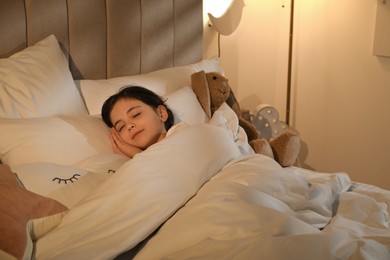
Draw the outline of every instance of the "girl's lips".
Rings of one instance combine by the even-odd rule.
[[[137,135],[141,133],[143,130],[138,130],[140,131],[135,132],[133,136],[132,137],[133,141],[135,139]]]

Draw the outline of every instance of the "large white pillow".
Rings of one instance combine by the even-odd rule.
[[[163,97],[166,99],[166,103],[173,113],[175,118],[175,124],[177,123],[184,122],[191,125],[201,123],[208,123],[209,119],[200,104],[194,92],[190,86],[186,86],[179,89]]]
[[[0,59],[0,117],[11,118],[19,118],[36,117],[58,115],[84,115],[88,114],[85,106],[78,89],[74,83],[68,64],[67,60],[62,51],[57,40],[53,34],[32,46],[27,48],[5,59]]]
[[[219,57],[214,57],[209,59],[206,59],[194,64],[170,68],[160,70],[140,75],[119,77],[105,80],[80,80],[80,88],[90,115],[94,115],[101,114],[101,108],[105,100],[110,96],[115,93],[121,88],[127,85],[138,85],[149,89],[161,96],[166,95],[184,86],[191,86],[191,75],[196,72],[202,70],[209,72],[214,72],[224,73],[220,65]]]
[[[89,157],[101,153],[109,153],[113,151],[109,139],[109,130],[100,117],[88,116],[57,116],[55,117],[29,118],[23,119],[12,119],[0,118],[0,157],[3,163],[7,164],[12,167],[19,164],[32,163],[47,162],[65,165],[71,165]]]
[[[2,162],[10,165],[11,167],[20,164],[49,162],[64,165],[72,165],[86,158],[96,154],[107,153],[112,153],[111,145],[108,138],[109,130],[100,117],[92,116],[61,116],[34,118],[15,119],[7,118],[0,118],[0,158]],[[197,100],[196,96],[191,87],[187,86],[165,96],[167,104],[173,111],[175,118],[175,123],[184,122],[191,124],[204,123],[208,122],[208,118]]]

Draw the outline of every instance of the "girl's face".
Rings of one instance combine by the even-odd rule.
[[[168,116],[167,110],[164,106],[160,106],[156,109],[155,109],[139,100],[130,98],[122,98],[117,101],[110,114],[111,121],[115,129],[119,134],[123,141],[128,144],[139,148],[143,150],[164,138],[166,133],[164,122],[167,120]]]

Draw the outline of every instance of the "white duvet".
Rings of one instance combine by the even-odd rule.
[[[272,159],[259,155],[252,155],[237,159],[229,163],[198,192],[197,196],[165,223],[159,231],[145,246],[135,259],[390,259],[390,225],[389,214],[390,194],[383,191],[377,194],[364,194],[357,192],[346,192],[351,184],[347,175],[342,173],[324,174],[309,172],[296,167],[281,169]],[[339,208],[334,208],[334,201],[339,201]]]
[[[68,212],[59,226],[36,242],[36,259],[111,259],[141,242],[161,226],[137,255],[135,259],[351,259],[390,259],[390,192],[359,185],[355,189],[346,173],[329,174],[313,172],[294,167],[282,168],[272,159],[251,152],[235,117],[229,116],[231,111],[226,110],[216,114],[209,125],[189,126],[174,130],[168,137],[122,165],[115,174],[90,193]]]
[[[124,164],[117,170],[115,174],[86,196],[67,213],[58,227],[36,242],[36,258],[41,259],[108,259],[135,246],[149,235],[182,206],[199,190],[202,185],[218,172],[227,163],[241,154],[227,129],[205,124],[183,127],[163,140],[157,143]]]

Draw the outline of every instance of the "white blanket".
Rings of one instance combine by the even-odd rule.
[[[169,136],[122,165],[114,175],[70,209],[59,226],[36,243],[36,259],[110,259],[135,246],[161,227],[136,256],[137,259],[312,259],[390,259],[390,192],[378,189],[368,189],[360,184],[350,192],[354,186],[346,173],[318,173],[294,167],[284,168],[268,157],[252,153],[236,117],[232,116],[231,111],[225,106],[211,121],[211,125],[199,125],[171,129]]]
[[[293,167],[289,168],[282,168],[269,158],[259,155],[250,155],[233,161],[224,167],[221,172],[210,180],[189,203],[164,224],[157,234],[151,239],[135,259],[348,259],[352,258],[363,259],[390,259],[390,226],[389,213],[390,195],[383,192],[376,193],[376,196],[347,191],[351,184],[347,175],[343,173],[328,174],[316,173]],[[334,208],[339,200],[339,207]]]
[[[133,247],[148,236],[194,195],[202,185],[218,172],[229,161],[240,156],[240,150],[234,142],[228,130],[210,125],[202,124],[180,129],[136,156],[121,166],[115,174],[77,204],[67,213],[59,226],[41,239],[36,242],[36,259],[107,259],[112,258],[118,254]]]

